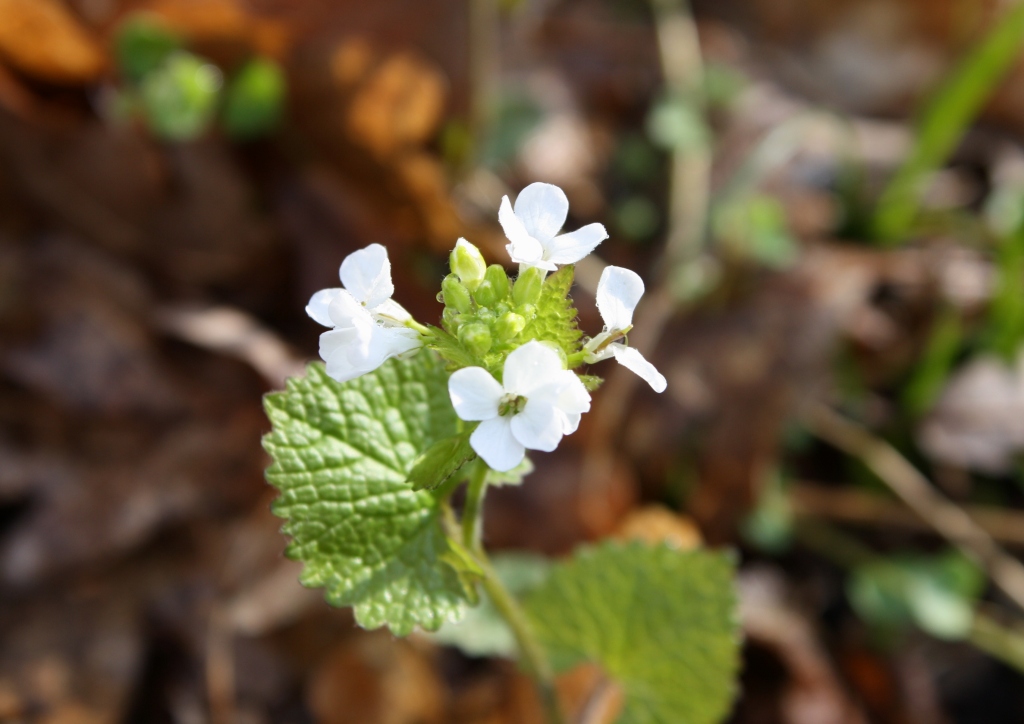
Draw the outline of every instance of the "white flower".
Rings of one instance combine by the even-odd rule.
[[[404,326],[405,321],[411,319],[409,313],[390,298],[394,291],[386,248],[378,244],[373,244],[347,256],[340,266],[339,275],[344,288],[325,289],[314,294],[306,308],[307,314],[318,323],[333,329],[320,336],[320,354],[326,363],[328,375],[340,382],[345,382],[375,369],[390,357],[405,354],[419,348],[422,344],[417,332]]]
[[[616,341],[624,336],[632,327],[633,312],[644,292],[643,280],[634,272],[621,267],[609,266],[603,270],[598,286],[596,297],[598,309],[605,324],[604,330],[584,346],[585,362],[590,364],[613,357],[621,364],[642,378],[659,394],[667,388],[666,378],[636,350]]]
[[[563,367],[558,353],[540,342],[530,341],[509,354],[505,362],[502,384],[481,367],[463,368],[452,374],[449,380],[449,393],[456,412],[462,420],[481,422],[470,438],[471,447],[493,470],[505,472],[522,462],[527,448],[549,452],[555,449],[563,436],[576,431],[582,414],[590,410],[590,396],[577,376]]]
[[[533,183],[522,190],[516,199],[514,210],[507,196],[503,197],[499,211],[499,220],[510,243],[506,247],[513,261],[525,266],[536,267],[549,271],[556,269],[556,265],[575,263],[589,254],[602,241],[609,237],[604,226],[595,222],[572,232],[556,236],[566,221],[569,204],[564,192],[557,186],[544,183]]]

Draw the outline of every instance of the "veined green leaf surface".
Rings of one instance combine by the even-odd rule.
[[[536,305],[536,317],[528,323],[520,337],[523,342],[535,339],[556,344],[569,356],[577,351],[582,332],[578,329],[576,319],[577,313],[568,295],[574,280],[574,265],[567,265],[552,274],[545,280],[540,297]]]
[[[266,396],[265,407],[273,426],[263,444],[274,460],[266,478],[282,492],[274,506],[275,514],[287,520],[282,530],[293,538],[286,554],[305,563],[302,584],[326,589],[326,599],[334,606],[353,606],[357,622],[368,629],[386,625],[397,635],[407,635],[416,626],[435,631],[443,622],[458,620],[464,612],[469,594],[451,562],[457,559],[444,532],[436,500],[428,491],[415,491],[407,479],[415,460],[436,441],[456,434],[456,418],[448,397],[446,372],[436,356],[425,350],[408,360],[390,360],[375,371],[341,385],[328,377],[321,363],[310,364],[305,377],[290,379],[286,390]]]
[[[618,724],[713,724],[726,718],[736,691],[735,680],[739,664],[739,635],[736,598],[733,586],[734,565],[729,555],[704,551],[680,551],[664,545],[652,546],[641,543],[608,543],[580,550],[572,559],[554,567],[545,581],[525,602],[534,627],[559,672],[585,660],[598,664],[623,687],[626,700]]]

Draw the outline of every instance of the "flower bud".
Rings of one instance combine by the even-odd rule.
[[[501,265],[497,264],[492,264],[487,269],[485,275],[485,280],[493,286],[498,302],[508,297],[510,290],[510,285],[507,273]],[[487,306],[496,306],[492,304]]]
[[[501,265],[491,265],[486,272],[485,279],[474,292],[474,298],[480,307],[494,308],[499,301],[507,297],[509,289],[508,277]]]
[[[509,312],[500,317],[496,322],[494,327],[496,336],[500,342],[507,342],[515,338],[522,332],[526,325],[526,319],[517,313]]]
[[[516,281],[512,292],[514,301],[518,304],[536,304],[540,297],[542,289],[545,272],[539,268],[533,267],[528,267],[519,276]]]
[[[455,274],[450,274],[442,281],[442,293],[446,307],[452,307],[463,313],[469,312],[472,308],[472,304],[469,292]]]
[[[489,330],[486,325],[479,323],[470,323],[460,327],[458,331],[458,338],[467,349],[476,355],[482,355],[490,350],[492,343],[492,338]]]
[[[460,325],[460,313],[453,307],[448,307],[446,306],[442,313],[442,327],[451,333],[455,333]]]
[[[479,249],[464,238],[460,238],[450,255],[450,264],[451,270],[461,281],[469,291],[475,291],[483,280],[487,269],[485,261]]]

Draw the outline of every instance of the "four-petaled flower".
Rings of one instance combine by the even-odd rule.
[[[590,410],[590,396],[579,379],[573,372],[563,369],[561,358],[553,349],[537,341],[530,341],[509,354],[504,365],[501,383],[482,367],[467,367],[454,372],[449,379],[449,393],[457,415],[465,421],[482,421],[470,438],[472,448],[493,470],[508,471],[521,462],[527,448],[549,452],[555,449],[563,436],[573,433],[579,425],[581,414]]]
[[[557,186],[544,183],[533,183],[522,190],[515,201],[514,209],[507,196],[503,197],[499,211],[499,221],[510,243],[506,246],[512,261],[526,267],[536,267],[549,271],[556,270],[556,265],[575,263],[589,254],[602,241],[609,236],[601,223],[592,223],[573,232],[557,235],[566,221],[569,204],[564,192]]]
[[[320,335],[320,354],[326,363],[327,374],[339,382],[351,380],[375,369],[390,357],[401,355],[418,349],[422,344],[418,332],[403,325],[411,318],[409,313],[390,297],[394,292],[387,250],[379,244],[372,244],[347,256],[340,266],[339,275],[344,288],[325,289],[314,294],[306,308],[307,314],[319,324],[334,328]]]
[[[642,378],[658,393],[663,392],[667,386],[666,378],[635,349],[616,341],[624,337],[632,327],[633,312],[644,292],[643,280],[634,272],[621,267],[609,266],[602,272],[597,289],[596,298],[598,309],[605,324],[603,331],[584,346],[584,361],[590,364],[613,357],[621,364]]]

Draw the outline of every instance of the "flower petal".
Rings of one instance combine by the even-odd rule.
[[[557,408],[567,414],[581,414],[589,411],[591,406],[591,396],[576,374],[570,371],[565,371],[563,375],[565,382],[561,385],[554,403]]]
[[[481,367],[467,367],[454,372],[449,379],[448,385],[450,398],[457,414],[461,419],[469,421],[487,420],[498,416],[499,401],[503,394],[503,388],[491,374]]]
[[[350,327],[354,326],[367,327],[373,325],[372,314],[364,307],[346,290],[342,289],[333,298],[328,306],[328,316],[331,321],[331,325],[335,327]]]
[[[391,275],[391,267],[386,248],[379,244],[372,244],[349,255],[342,262],[339,272],[342,283],[355,299],[370,308],[376,307],[391,297],[394,291]]]
[[[557,236],[546,243],[547,252],[544,257],[558,264],[568,264],[577,262],[588,255],[604,240],[609,237],[604,226],[599,223],[592,223],[572,232]]]
[[[569,203],[563,191],[557,186],[537,182],[529,185],[521,191],[515,202],[514,213],[530,235],[542,243],[553,238],[562,228],[568,215]]]
[[[340,349],[346,348],[351,349],[367,342],[368,337],[364,340],[360,340],[360,330],[354,327],[347,327],[328,331],[321,334],[319,340],[319,353],[322,359],[326,362]]]
[[[550,400],[537,396],[528,399],[524,409],[511,418],[511,430],[516,439],[527,448],[549,452],[555,450],[563,435],[564,425],[563,419]]]
[[[377,325],[371,337],[369,356],[371,360],[377,359],[377,355],[382,355],[374,366],[378,366],[388,358],[405,354],[418,349],[423,345],[419,335],[415,330],[404,328],[390,328]]]
[[[628,269],[615,266],[608,266],[603,271],[598,284],[596,295],[597,307],[608,331],[618,331],[627,329],[632,323],[633,312],[644,292],[644,284],[639,275]]]
[[[514,262],[532,266],[542,261],[544,248],[540,242],[529,234],[521,221],[515,214],[507,196],[504,196],[499,209],[499,221],[510,243],[505,247]]]
[[[610,348],[615,359],[621,364],[645,380],[656,392],[661,393],[667,388],[667,380],[660,372],[635,349],[619,344],[611,344]]]
[[[403,326],[405,321],[412,319],[411,314],[395,301],[391,299],[386,299],[380,304],[372,308],[371,311],[376,320],[388,326]]]
[[[501,472],[505,472],[512,469],[522,461],[525,455],[525,447],[513,437],[509,417],[495,417],[481,423],[470,437],[470,444],[473,449],[487,464],[492,469]]]
[[[503,387],[506,392],[524,396],[529,399],[531,392],[545,386],[559,381],[564,370],[560,356],[551,348],[540,342],[533,340],[521,346],[509,354],[506,359],[503,371]]]
[[[329,315],[328,310],[331,303],[339,293],[344,293],[344,290],[340,288],[331,288],[318,291],[311,298],[305,309],[306,313],[315,321],[319,324],[329,327],[335,326]]]
[[[562,419],[563,429],[563,434],[568,435],[573,434],[577,430],[581,420],[582,415],[578,413],[566,413],[559,410],[559,413]]]

